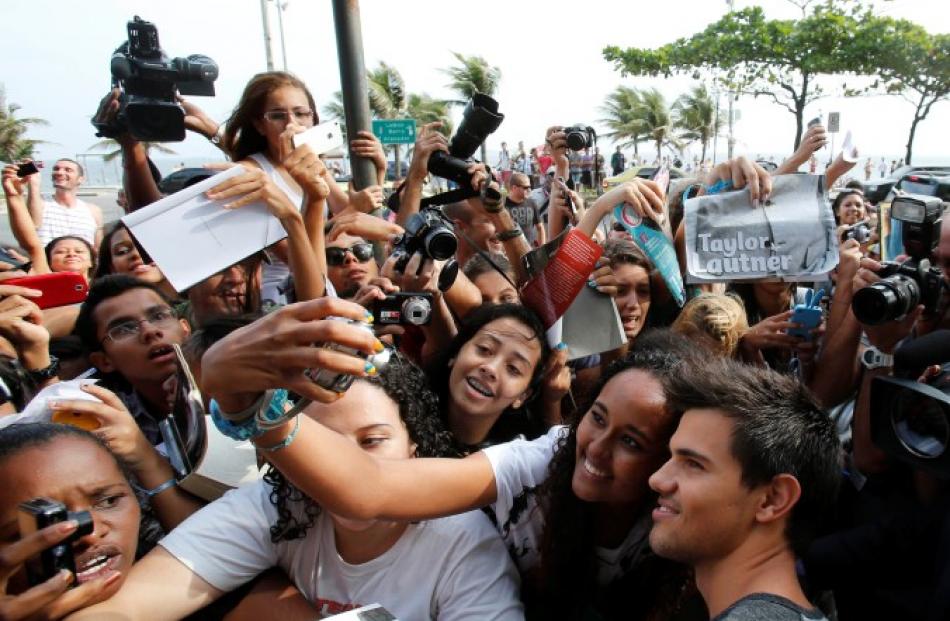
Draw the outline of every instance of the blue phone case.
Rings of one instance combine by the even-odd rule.
[[[806,298],[806,303],[797,305],[793,308],[793,313],[789,321],[800,325],[797,327],[788,329],[787,334],[808,340],[812,339],[811,331],[819,326],[821,322],[823,313],[819,303],[825,292],[822,288],[816,293],[809,291]]]

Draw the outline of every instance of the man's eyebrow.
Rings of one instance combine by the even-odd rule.
[[[693,459],[708,464],[712,463],[708,457],[697,451],[687,448],[677,448],[672,451],[674,455]]]
[[[107,324],[106,329],[109,329],[120,324],[132,321],[136,321],[136,318],[129,315],[123,315],[115,318]],[[160,304],[159,304],[146,308],[143,314],[147,316],[148,315],[159,310],[164,310],[168,308],[167,306]]]

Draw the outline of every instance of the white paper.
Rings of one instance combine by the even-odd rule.
[[[331,616],[330,618],[342,621],[399,621],[395,616],[379,604],[374,604]]]
[[[22,412],[12,415],[0,417],[0,429],[12,424],[31,423],[51,423],[52,410],[48,405],[49,401],[81,400],[99,402],[100,400],[91,394],[80,390],[81,386],[96,384],[98,380],[92,379],[74,379],[74,380],[59,382],[43,388],[26,406]]]
[[[278,220],[270,214],[264,202],[255,202],[233,210],[224,209],[223,205],[237,199],[209,200],[204,193],[230,178],[246,171],[242,166],[235,166],[123,217],[122,221],[152,258],[175,289],[180,292],[286,237],[286,233]]]

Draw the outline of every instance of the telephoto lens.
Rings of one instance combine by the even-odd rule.
[[[878,325],[901,318],[916,307],[920,302],[920,289],[918,283],[910,277],[900,274],[894,274],[872,285],[859,290],[854,295],[852,303],[852,309],[856,318],[862,323],[869,325]]]

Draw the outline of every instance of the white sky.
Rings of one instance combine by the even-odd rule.
[[[600,55],[604,45],[655,47],[703,29],[727,9],[722,0],[610,0],[562,1],[361,0],[365,61],[369,68],[384,60],[400,70],[409,90],[447,98],[446,76],[438,70],[452,64],[451,51],[481,55],[503,71],[500,89],[496,96],[507,119],[487,143],[494,150],[505,139],[511,147],[520,139],[530,146],[541,142],[547,125],[581,122],[595,124],[603,98],[619,84],[659,87],[670,102],[690,87],[692,79],[622,78]],[[137,13],[158,26],[162,46],[171,57],[203,52],[220,65],[216,98],[195,98],[214,119],[226,119],[250,75],[266,69],[259,0],[86,0],[4,0],[0,53],[5,65],[0,77],[9,101],[22,105],[21,115],[45,118],[51,125],[33,130],[30,136],[52,142],[40,149],[41,160],[84,152],[96,141],[89,119],[109,85],[109,61],[112,51],[125,38],[125,22]],[[330,0],[290,0],[283,16],[289,69],[304,79],[321,106],[340,85]],[[899,97],[866,97],[847,100],[824,98],[806,111],[806,120],[818,112],[841,111],[843,128],[852,128],[862,154],[902,156],[913,108]],[[794,116],[775,104],[743,98],[737,104],[743,116],[735,128],[739,152],[784,154],[791,150],[794,130]],[[950,159],[950,102],[941,102],[918,129],[914,160]],[[950,3],[927,0],[875,0],[881,13],[914,20],[933,32],[950,32]],[[182,158],[214,156],[215,152],[203,139],[191,135],[184,143],[171,145]],[[764,0],[760,3],[769,17],[794,18],[799,10],[784,0]],[[276,9],[271,9],[275,64],[282,67]],[[736,9],[751,5],[747,0],[736,0]],[[719,140],[720,155],[725,153],[725,140]],[[652,154],[651,147],[643,145],[640,151]]]

